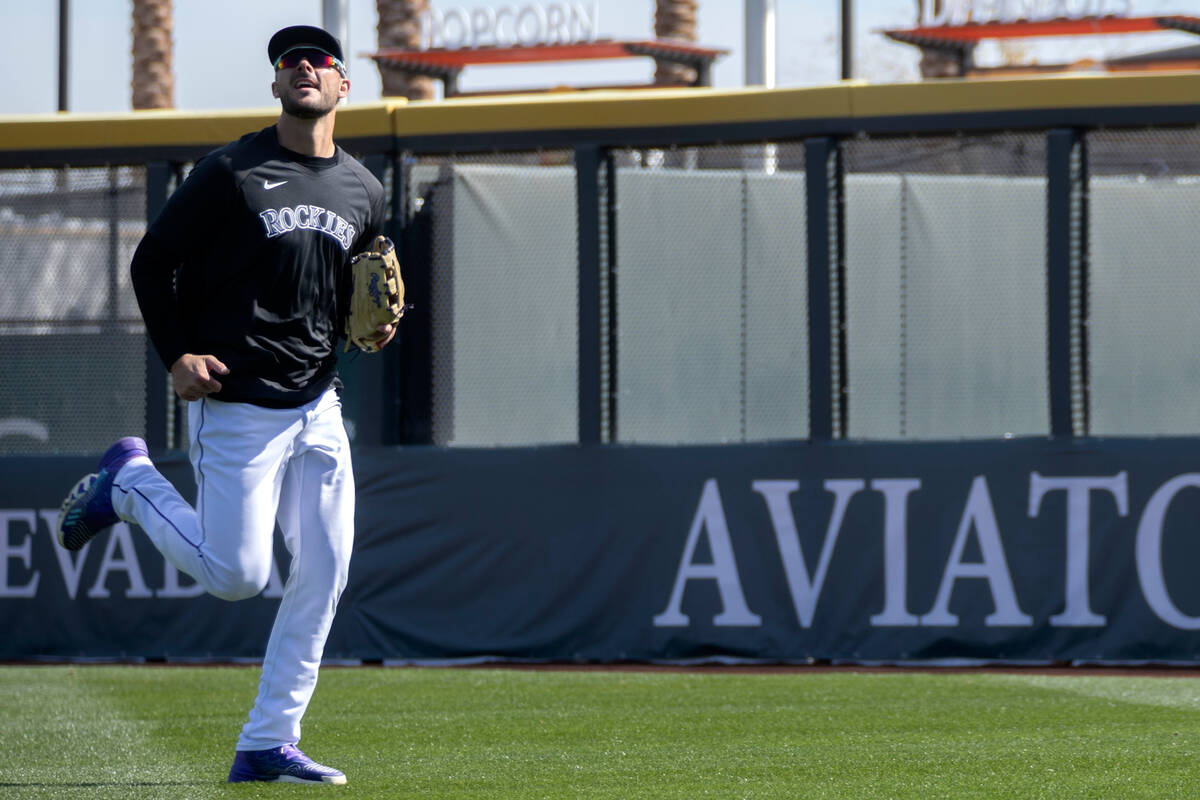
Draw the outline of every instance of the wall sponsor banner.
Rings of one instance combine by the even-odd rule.
[[[259,597],[234,605],[206,594],[188,577],[169,566],[138,528],[121,522],[74,553],[59,548],[53,536],[62,499],[80,476],[96,470],[96,457],[0,457],[0,624],[5,634],[0,645],[0,658],[260,658],[283,590],[278,559],[267,588]],[[177,455],[157,463],[161,471],[189,498],[194,498],[194,485],[187,459]],[[286,553],[278,543],[276,549],[286,570]]]
[[[358,521],[350,581],[327,650],[327,657],[408,660],[495,657],[564,660],[672,660],[724,656],[776,660],[886,661],[944,659],[1200,662],[1200,583],[1192,578],[1200,558],[1200,441],[1185,439],[1091,441],[1066,444],[1033,439],[962,443],[495,449],[375,448],[357,451]],[[279,596],[280,570],[262,597],[234,604],[188,593],[190,581],[166,567],[138,530],[121,525],[73,559],[54,547],[50,527],[61,492],[89,462],[70,459],[0,460],[0,614],[6,633],[0,657],[59,656],[239,657],[261,654]],[[179,461],[163,465],[170,478],[187,481],[187,465]]]

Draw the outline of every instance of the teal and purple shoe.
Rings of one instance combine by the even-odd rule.
[[[228,779],[229,783],[253,781],[316,784],[346,784],[346,777],[341,771],[316,763],[293,745],[289,744],[277,748],[255,751],[237,751]]]
[[[115,474],[127,463],[137,456],[148,457],[148,451],[144,441],[136,436],[119,439],[100,459],[97,472],[83,477],[62,503],[56,534],[59,544],[70,551],[79,550],[96,535],[120,521],[113,508],[111,496]]]

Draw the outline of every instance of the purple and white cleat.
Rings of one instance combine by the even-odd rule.
[[[313,784],[346,784],[346,777],[341,771],[316,763],[291,743],[277,748],[255,751],[237,751],[228,779],[229,783],[253,781]]]
[[[127,463],[135,457],[148,457],[148,451],[144,441],[136,436],[119,439],[100,459],[98,472],[83,476],[62,503],[56,534],[59,544],[69,550],[79,550],[96,535],[120,520],[113,508],[111,495],[115,474]]]

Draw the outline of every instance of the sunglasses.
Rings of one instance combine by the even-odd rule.
[[[343,63],[335,57],[322,51],[306,49],[297,49],[285,53],[279,57],[274,66],[276,70],[297,68],[301,61],[307,61],[313,69],[334,68],[344,74],[345,68]]]

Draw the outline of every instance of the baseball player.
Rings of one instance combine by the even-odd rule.
[[[194,509],[154,467],[142,439],[122,438],[101,459],[98,472],[82,479],[64,502],[57,535],[62,546],[75,550],[119,519],[139,524],[167,560],[216,596],[231,601],[257,596],[268,582],[276,520],[293,559],[265,654],[258,696],[239,737],[229,780],[345,784],[343,772],[315,763],[296,747],[337,602],[347,580],[354,525],[354,485],[348,441],[341,414],[335,347],[346,312],[347,261],[379,233],[385,212],[381,183],[332,140],[337,105],[350,88],[339,42],[323,29],[297,25],[275,32],[266,47],[276,75],[271,90],[282,106],[278,122],[202,157],[140,241],[132,262],[133,284],[149,335],[171,378],[174,390],[188,405],[190,456],[198,489]],[[394,325],[372,325],[378,347],[392,340]]]

